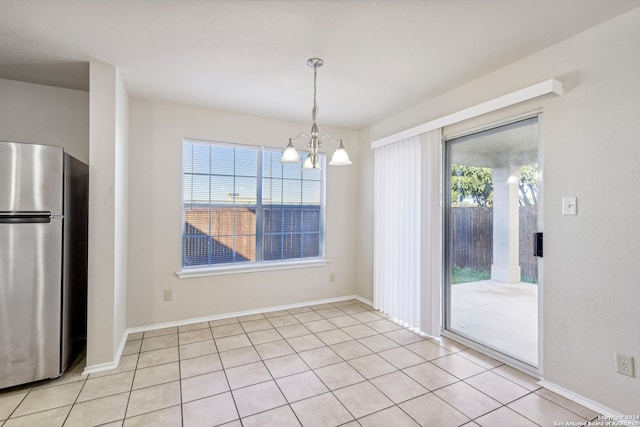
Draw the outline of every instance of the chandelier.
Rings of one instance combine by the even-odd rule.
[[[311,114],[312,118],[312,124],[311,131],[309,135],[302,133],[294,138],[289,138],[289,142],[281,158],[281,163],[300,163],[301,159],[293,143],[301,139],[307,140],[305,148],[308,154],[303,164],[303,169],[320,169],[319,158],[319,154],[322,150],[322,141],[327,138],[338,145],[331,158],[330,165],[348,165],[352,164],[343,143],[342,139],[337,139],[328,134],[320,136],[316,122],[317,113],[319,108],[317,104],[316,96],[317,88],[317,69],[323,65],[324,61],[319,58],[312,58],[307,61],[307,65],[313,68],[314,72],[313,89],[313,106]]]

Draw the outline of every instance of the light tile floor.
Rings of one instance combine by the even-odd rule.
[[[85,362],[82,358],[61,378],[0,392],[0,425],[8,427],[23,426],[296,426],[501,426],[553,426],[554,422],[594,420],[598,414],[539,387],[534,379],[499,362],[445,338],[425,339],[397,325],[358,300],[339,302],[163,329],[129,335],[118,369],[85,376],[81,375]]]

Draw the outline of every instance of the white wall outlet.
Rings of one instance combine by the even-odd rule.
[[[331,282],[335,282],[335,272],[330,272],[329,277],[329,281]]]
[[[576,215],[577,213],[577,198],[575,197],[563,197],[562,202],[562,214],[565,215]]]
[[[635,377],[634,368],[634,357],[625,355],[624,354],[616,353],[616,370],[618,373],[632,377]]]
[[[164,301],[172,301],[172,289],[164,289]]]

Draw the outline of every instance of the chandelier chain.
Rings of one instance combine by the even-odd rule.
[[[317,87],[317,66],[314,65],[314,74],[313,95],[313,102],[312,115],[313,123],[315,123],[319,107],[318,107],[316,99]]]

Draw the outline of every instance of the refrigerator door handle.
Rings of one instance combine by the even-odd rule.
[[[50,211],[28,212],[6,212],[0,212],[0,224],[4,224],[37,223],[51,223],[52,215]]]

